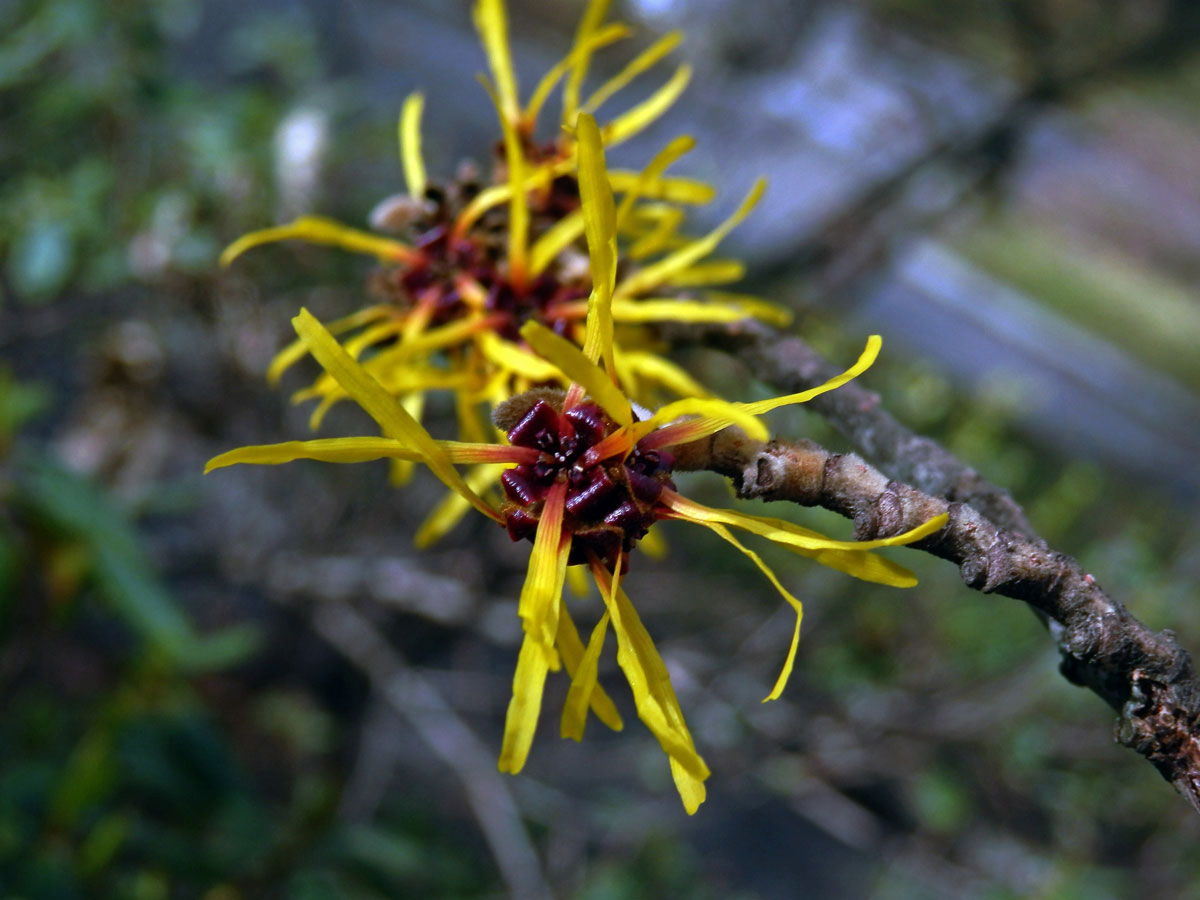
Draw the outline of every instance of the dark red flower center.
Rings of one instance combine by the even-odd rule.
[[[628,454],[591,462],[586,452],[615,430],[617,426],[596,404],[584,403],[562,413],[545,399],[538,399],[506,434],[513,445],[537,449],[540,455],[536,463],[521,464],[504,472],[501,478],[507,500],[503,509],[512,540],[533,539],[548,492],[555,482],[567,483],[563,528],[573,538],[569,564],[587,563],[593,554],[613,570],[619,551],[623,556],[623,571],[627,566],[629,552],[657,519],[656,506],[664,487],[675,488],[670,478],[674,458],[662,450],[641,450],[636,444]]]

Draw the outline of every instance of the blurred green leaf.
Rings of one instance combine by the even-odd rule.
[[[161,583],[141,549],[136,532],[119,509],[104,494],[85,479],[49,461],[26,459],[19,461],[20,483],[32,512],[46,519],[52,526],[84,543],[94,556],[94,580],[99,591],[121,617],[148,644],[187,670],[217,669],[240,661],[256,648],[259,635],[251,626],[234,626],[204,637],[195,634],[188,620]]]

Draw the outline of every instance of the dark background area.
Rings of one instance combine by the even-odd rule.
[[[424,150],[432,178],[451,176],[461,158],[487,159],[498,129],[475,75],[486,67],[464,3],[292,0],[265,3],[15,0],[0,8],[0,894],[28,898],[490,897],[522,884],[568,897],[1108,898],[1189,896],[1200,881],[1195,815],[1142,759],[1113,743],[1110,710],[1057,675],[1053,642],[1020,604],[967,591],[951,568],[916,553],[892,552],[923,579],[905,593],[861,584],[778,553],[763,554],[807,607],[798,667],[781,701],[762,705],[787,645],[790,613],[748,563],[702,529],[666,528],[667,559],[640,559],[626,585],[664,655],[699,748],[714,772],[701,812],[684,816],[659,748],[638,722],[612,658],[601,669],[630,725],[619,735],[591,726],[582,745],[556,738],[563,683],[553,683],[528,767],[499,779],[494,766],[520,633],[515,609],[528,552],[484,521],[467,521],[432,551],[415,551],[410,536],[443,491],[430,477],[391,491],[384,465],[233,468],[202,478],[204,460],[234,446],[306,437],[308,411],[286,401],[310,371],[269,390],[262,375],[301,304],[326,320],[360,307],[368,261],[294,243],[258,251],[220,272],[215,256],[240,233],[311,211],[360,225],[377,200],[403,189],[394,121],[408,91],[425,90]],[[863,380],[894,414],[1012,491],[1052,546],[1075,556],[1140,619],[1199,649],[1197,492],[1200,488],[1200,15],[1188,0],[1012,2],[642,0],[613,11],[638,26],[635,47],[676,26],[697,76],[671,114],[612,158],[633,167],[681,130],[700,140],[685,169],[721,188],[693,229],[725,216],[759,173],[771,178],[767,198],[721,251],[748,261],[751,290],[796,310],[796,330],[833,359],[850,360],[868,332],[884,334],[884,358]],[[525,91],[570,45],[579,3],[511,3],[511,32]],[[731,399],[766,395],[732,360],[697,350],[679,357]],[[775,432],[845,448],[827,423],[800,408],[774,418]],[[363,414],[343,404],[330,413],[322,435],[367,433]],[[715,505],[732,499],[716,476],[692,476],[686,489]],[[785,514],[830,534],[850,533],[835,515],[799,510]],[[614,71],[635,52],[624,43],[597,58],[596,69]],[[630,90],[648,94],[666,69]]]

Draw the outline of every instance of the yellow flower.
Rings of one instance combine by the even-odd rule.
[[[916,584],[911,572],[868,551],[918,540],[943,527],[945,515],[897,537],[865,542],[840,542],[782,520],[703,506],[680,496],[671,480],[671,449],[736,425],[758,440],[768,435],[759,417],[775,408],[803,402],[846,383],[873,363],[881,343],[873,336],[858,361],[843,374],[812,390],[753,403],[731,403],[710,398],[687,398],[668,404],[642,421],[619,383],[613,341],[615,213],[604,171],[603,149],[595,122],[586,114],[579,116],[580,187],[593,274],[582,349],[534,320],[520,327],[523,340],[558,372],[566,390],[537,389],[501,405],[495,416],[509,443],[493,445],[433,440],[404,407],[305,310],[294,321],[300,339],[333,380],[375,418],[385,436],[294,442],[233,450],[210,461],[208,470],[243,462],[274,464],[304,458],[345,463],[381,458],[424,462],[458,496],[507,528],[513,540],[531,539],[533,547],[519,604],[524,636],[517,664],[500,757],[501,771],[520,772],[533,742],[547,673],[564,668],[572,680],[560,724],[563,736],[581,739],[588,709],[613,729],[622,727],[616,708],[597,682],[598,659],[610,624],[616,635],[618,663],[630,685],[638,715],[666,751],[675,783],[689,815],[703,802],[708,769],[695,747],[662,660],[620,583],[631,552],[657,519],[678,519],[706,526],[751,559],[794,610],[797,619],[783,668],[767,699],[779,697],[793,668],[803,609],[758,555],[733,536],[731,528],[743,530],[860,579],[898,586]],[[569,565],[583,564],[591,571],[603,599],[604,609],[585,646],[561,596]],[[498,509],[482,499],[453,467],[458,462],[501,466],[506,501]]]
[[[329,324],[346,348],[419,421],[428,390],[454,391],[461,438],[485,442],[493,434],[482,409],[537,384],[563,382],[561,373],[525,345],[519,328],[530,319],[581,342],[591,283],[588,266],[617,267],[616,234],[622,237],[620,273],[609,306],[614,322],[632,326],[673,320],[731,322],[751,316],[786,324],[787,312],[758,299],[727,294],[721,301],[689,299],[680,293],[741,277],[740,262],[708,259],[721,239],[748,214],[764,190],[759,181],[731,216],[705,236],[687,241],[675,231],[684,216],[679,205],[711,201],[711,186],[667,174],[667,169],[695,143],[686,136],[671,141],[642,171],[606,171],[603,196],[612,204],[610,188],[621,196],[609,245],[588,255],[584,251],[585,214],[581,203],[577,125],[634,78],[661,60],[681,39],[676,33],[658,40],[587,98],[580,93],[593,52],[629,34],[627,26],[603,22],[608,2],[595,0],[588,5],[569,53],[542,78],[523,106],[519,100],[502,0],[478,0],[473,13],[492,75],[484,82],[496,105],[503,141],[494,184],[484,188],[456,181],[444,189],[430,186],[419,144],[424,97],[415,93],[404,103],[398,132],[409,196],[384,207],[383,218],[404,218],[413,238],[406,242],[311,216],[246,235],[226,248],[221,260],[226,266],[250,248],[291,238],[326,244],[376,257],[383,265],[372,281],[382,301]],[[631,335],[610,352],[628,392],[645,406],[666,397],[708,395],[693,378]],[[687,84],[691,70],[684,64],[647,99],[596,128],[601,145],[613,146],[640,132],[665,111]],[[329,406],[348,395],[326,372],[293,400],[319,399],[310,423],[317,428]],[[564,113],[552,139],[538,142],[538,117],[552,91],[562,81]],[[418,537],[424,543],[445,533],[465,506],[451,501]],[[267,374],[272,383],[309,351],[299,340],[278,353]],[[496,471],[481,467],[468,478],[481,491]],[[405,479],[410,466],[396,463],[397,480]]]

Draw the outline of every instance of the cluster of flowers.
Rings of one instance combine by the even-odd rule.
[[[607,169],[604,151],[642,130],[674,102],[691,75],[686,65],[641,103],[600,126],[592,115],[609,97],[663,58],[680,41],[677,33],[658,40],[583,102],[581,90],[593,52],[629,34],[625,25],[604,23],[608,0],[590,0],[569,53],[543,77],[523,107],[519,101],[502,0],[477,0],[474,15],[492,75],[485,83],[498,111],[502,137],[493,183],[485,187],[466,177],[442,188],[427,181],[420,148],[421,95],[405,102],[400,121],[401,155],[409,193],[382,203],[371,219],[379,230],[404,231],[407,242],[312,216],[244,236],[225,251],[224,265],[252,247],[289,238],[325,243],[376,256],[383,266],[372,278],[380,302],[325,327],[304,309],[293,321],[299,339],[277,356],[267,376],[272,380],[308,354],[324,371],[297,399],[319,399],[312,424],[336,401],[350,397],[377,421],[383,436],[322,439],[238,448],[210,460],[207,471],[237,463],[277,464],[299,459],[344,462],[390,459],[395,480],[404,481],[415,463],[425,464],[451,491],[418,532],[418,545],[438,539],[472,506],[533,546],[518,609],[524,630],[499,761],[501,771],[520,772],[531,747],[548,672],[564,669],[571,680],[561,720],[561,734],[580,740],[589,710],[612,729],[623,727],[616,706],[597,681],[598,660],[610,626],[639,717],[660,742],[688,814],[703,802],[708,769],[695,747],[662,660],[620,583],[634,548],[648,544],[654,522],[674,518],[704,525],[751,559],[797,614],[784,666],[767,699],[779,697],[793,668],[803,608],[756,553],[742,544],[729,529],[741,529],[860,579],[898,586],[916,584],[911,572],[868,551],[918,540],[941,527],[940,519],[893,538],[867,542],[837,541],[785,521],[703,506],[680,495],[672,481],[672,449],[735,425],[759,441],[768,437],[760,416],[778,407],[804,402],[851,379],[873,364],[881,342],[873,336],[858,361],[840,376],[812,390],[753,403],[726,402],[711,395],[686,372],[657,353],[635,325],[667,321],[731,322],[753,317],[786,324],[787,313],[761,300],[711,290],[742,275],[739,262],[709,258],[719,242],[755,205],[765,185],[759,181],[732,215],[706,236],[691,240],[679,234],[683,206],[713,199],[709,185],[665,173],[694,143],[685,136],[672,141],[639,173]],[[563,599],[564,583],[589,572],[599,589],[604,608],[585,645]],[[419,421],[428,392],[454,392],[461,440],[435,440]],[[539,112],[558,82],[563,82],[561,134],[547,143],[534,139]]]

